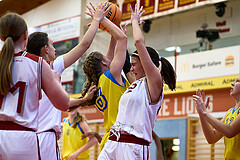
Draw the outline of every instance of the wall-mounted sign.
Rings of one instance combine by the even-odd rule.
[[[129,20],[131,17],[130,4],[134,9],[136,2],[137,4],[136,0],[125,0],[122,5],[122,21]]]
[[[195,3],[196,3],[196,0],[178,0],[178,7],[180,7],[188,5]]]
[[[200,52],[188,54],[180,55],[177,58],[177,81],[179,82],[192,80],[205,79],[210,78],[221,77],[235,75],[240,73],[240,67],[239,63],[240,55],[240,46],[233,46],[229,47]],[[172,64],[174,64],[174,61],[172,61]]]
[[[68,39],[72,39],[78,37],[79,37],[80,33],[80,16],[77,16],[73,17],[57,21],[48,23],[46,24],[35,27],[35,30],[40,32],[44,32],[48,33],[48,35],[52,38],[53,42],[63,41]]]
[[[158,12],[160,12],[168,10],[173,9],[175,4],[175,0],[159,0],[158,3]]]
[[[189,114],[196,114],[197,112],[194,100],[193,101],[192,95],[196,93],[197,92],[190,92],[188,93],[179,94],[167,95],[165,96],[162,105],[162,107],[159,112],[158,117],[159,118],[180,117],[185,117]],[[208,109],[209,112],[226,112],[230,107],[234,107],[235,106],[235,102],[233,98],[229,95],[230,91],[230,87],[225,89],[213,90],[205,91],[207,97],[211,98],[210,99],[210,103]]]
[[[219,3],[219,0],[173,0],[128,0],[124,0],[120,7],[122,10],[122,22],[130,20],[131,17],[130,6],[135,6],[135,3],[138,3],[138,6],[143,6],[144,10],[145,8],[145,13],[143,16],[144,18],[142,19],[150,19],[175,13],[192,9],[206,5],[212,4]]]
[[[143,8],[145,11],[144,15],[142,16],[150,15],[148,14],[153,14],[154,12],[155,4],[155,0],[140,0],[140,6],[143,6]]]

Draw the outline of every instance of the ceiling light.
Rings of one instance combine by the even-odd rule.
[[[177,53],[181,52],[181,47],[177,46],[173,46],[165,48],[165,51],[171,52],[174,51],[179,52]]]
[[[172,149],[174,151],[179,151],[180,149],[180,147],[178,146],[173,146]]]
[[[173,144],[175,145],[179,145],[180,144],[180,140],[178,139],[173,139]]]

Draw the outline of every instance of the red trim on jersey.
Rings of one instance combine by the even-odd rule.
[[[24,53],[23,52],[19,52],[19,53],[14,54],[14,57],[19,56],[20,56]]]
[[[39,60],[39,56],[37,56],[33,54],[28,53],[24,56],[27,57],[35,61],[36,62],[40,61]]]
[[[21,56],[25,53],[27,54],[23,57],[31,58],[30,59],[38,63],[39,59],[39,56],[37,56],[33,54],[31,54],[27,52],[21,52],[17,53],[13,56],[17,57],[15,56]]]

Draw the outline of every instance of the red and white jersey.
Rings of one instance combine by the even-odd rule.
[[[39,112],[38,117],[39,115],[38,122],[38,127],[37,132],[40,133],[46,131],[50,129],[54,129],[57,132],[61,132],[61,111],[55,108],[44,92],[43,90],[42,93],[42,98],[40,101]],[[58,72],[60,77],[65,68],[64,65],[64,61],[63,56],[59,56],[54,60],[52,65],[52,69]]]
[[[161,97],[160,97],[159,101],[153,104],[152,104],[147,85],[146,78],[147,77],[144,77],[140,79],[133,82],[124,93],[121,97],[119,104],[118,115],[115,123],[113,127],[111,127],[111,130],[114,134],[114,132],[118,135],[116,132],[126,132],[129,134],[135,135],[136,137],[144,139],[149,142],[153,141],[152,140],[152,131],[157,117],[158,111],[161,107],[164,94],[164,88],[163,88]]]
[[[20,125],[36,130],[37,128],[37,118],[39,103],[40,98],[41,100],[41,76],[42,62],[42,58],[32,54],[26,52],[14,54],[12,65],[12,75],[13,85],[11,84],[9,93],[4,97],[0,97],[0,121],[12,121]]]

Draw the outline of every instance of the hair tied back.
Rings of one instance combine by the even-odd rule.
[[[8,34],[6,38],[10,37],[13,38],[13,35],[12,34]]]

